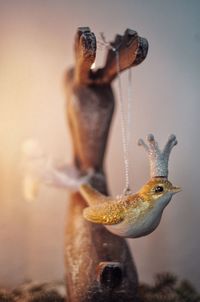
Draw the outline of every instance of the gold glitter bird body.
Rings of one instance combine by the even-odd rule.
[[[160,222],[164,208],[168,205],[173,195],[181,190],[180,187],[173,186],[167,179],[168,173],[168,163],[169,155],[172,149],[177,143],[176,137],[171,134],[163,151],[160,150],[157,143],[152,135],[149,135],[147,139],[149,144],[145,144],[143,140],[139,140],[139,145],[142,145],[148,153],[150,161],[151,174],[151,178],[137,193],[124,195],[114,198],[104,195],[97,191],[88,184],[81,185],[79,190],[89,206],[83,210],[83,215],[85,219],[94,223],[102,224],[111,232],[117,235],[129,238],[135,238],[147,235],[154,231]]]
[[[81,185],[80,192],[90,206],[85,209],[83,213],[84,217],[91,222],[103,224],[111,232],[117,235],[125,237],[134,238],[141,237],[150,234],[159,225],[162,215],[164,209],[170,201],[174,194],[180,191],[180,187],[174,187],[167,179],[158,177],[160,178],[153,178],[140,189],[138,193],[126,195],[115,198],[105,196],[96,191],[89,185]]]

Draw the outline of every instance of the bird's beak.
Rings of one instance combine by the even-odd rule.
[[[173,186],[171,190],[171,192],[175,194],[176,193],[180,192],[182,189],[181,188],[177,186]]]

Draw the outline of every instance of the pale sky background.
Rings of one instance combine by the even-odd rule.
[[[70,162],[71,152],[69,134],[65,124],[65,103],[62,87],[62,78],[64,70],[73,64],[73,47],[74,35],[78,26],[89,26],[95,33],[104,32],[108,39],[112,39],[116,33],[122,33],[127,28],[132,28],[149,40],[149,54],[143,64],[133,70],[133,87],[131,137],[132,142],[131,171],[133,189],[137,190],[150,177],[146,153],[136,145],[137,139],[153,132],[161,144],[164,144],[169,134],[176,133],[179,143],[171,155],[169,179],[183,188],[182,192],[175,196],[165,211],[160,225],[154,233],[144,238],[129,241],[141,280],[150,282],[155,273],[165,271],[173,272],[183,278],[188,278],[200,291],[200,242],[199,238],[200,206],[199,114],[200,108],[200,0],[103,0],[99,1],[85,0],[69,1],[65,0],[0,0],[0,137],[1,141],[0,156],[0,285],[11,286],[21,283],[24,279],[40,280],[54,280],[64,277],[64,223],[67,207],[67,192],[48,188],[42,188],[37,201],[32,203],[26,202],[23,197],[21,187],[22,176],[20,162],[20,149],[23,142],[29,137],[37,139],[48,153],[64,162]],[[114,120],[106,160],[109,184],[113,195],[121,193],[123,186],[123,162],[119,113],[117,109]],[[123,94],[127,95],[127,73],[123,77]],[[104,51],[99,51],[97,61],[100,65],[103,61]]]

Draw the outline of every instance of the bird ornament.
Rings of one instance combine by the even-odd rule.
[[[81,185],[79,191],[89,206],[83,210],[83,215],[85,219],[91,222],[104,225],[110,232],[122,237],[131,238],[136,238],[148,235],[156,229],[160,222],[164,210],[171,200],[173,195],[181,191],[180,187],[174,186],[168,179],[168,162],[170,153],[172,149],[178,142],[174,134],[170,136],[163,150],[161,151],[153,135],[151,133],[147,138],[147,145],[141,138],[138,142],[138,145],[143,146],[147,152],[149,158],[151,179],[144,185],[141,188],[137,193],[133,194],[132,193],[124,194],[115,198],[114,197],[106,196],[97,191],[87,183]]]

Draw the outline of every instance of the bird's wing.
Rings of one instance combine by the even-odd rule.
[[[103,202],[107,201],[111,201],[112,199],[113,198],[104,195],[99,192],[93,188],[88,184],[84,184],[80,186],[79,190],[81,194],[88,204],[88,205],[92,206],[93,205],[97,205]]]
[[[83,215],[85,219],[95,223],[108,225],[112,225],[120,223],[124,218],[125,214],[124,208],[120,206],[120,204],[114,201],[110,201],[112,202],[104,202],[101,204],[88,207],[84,209],[83,214]]]

